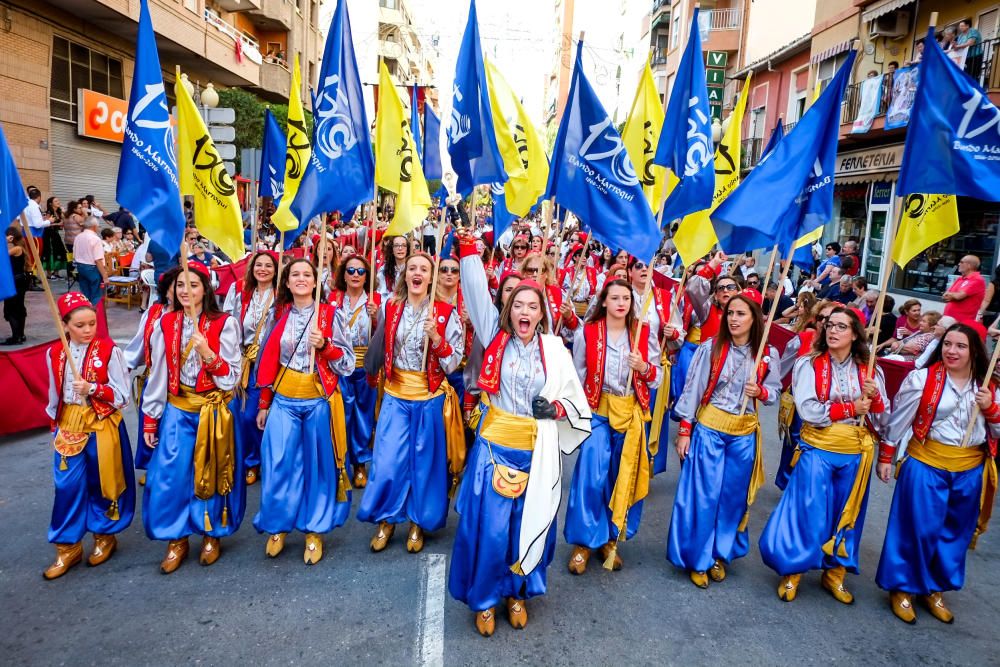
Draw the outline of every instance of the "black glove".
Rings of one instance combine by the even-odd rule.
[[[532,414],[535,419],[556,419],[557,415],[557,411],[555,405],[543,397],[541,396],[536,396],[532,401]]]

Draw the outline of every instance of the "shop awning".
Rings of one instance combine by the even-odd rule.
[[[899,171],[887,171],[878,173],[837,176],[835,178],[835,184],[838,185],[864,184],[872,182],[893,182],[897,181],[899,175]]]
[[[861,21],[864,25],[884,15],[901,8],[914,3],[914,0],[883,0],[875,4],[862,13]]]
[[[837,44],[821,52],[811,55],[810,64],[816,64],[846,51],[850,49],[854,38],[853,38]]]

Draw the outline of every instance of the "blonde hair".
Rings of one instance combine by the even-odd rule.
[[[399,303],[405,300],[408,294],[408,287],[405,279],[406,271],[411,260],[419,258],[429,263],[432,272],[434,267],[434,262],[430,256],[424,253],[415,253],[408,256],[404,261],[402,274],[394,287],[391,298],[394,302]],[[427,289],[427,294],[430,295],[431,286],[428,282]]]

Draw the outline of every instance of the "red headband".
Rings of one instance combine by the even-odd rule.
[[[187,265],[188,270],[199,274],[208,281],[210,281],[210,272],[207,266],[201,262],[196,260],[188,260]]]
[[[79,292],[68,292],[60,297],[57,303],[60,317],[64,319],[75,310],[84,307],[93,309],[93,305],[86,296]]]

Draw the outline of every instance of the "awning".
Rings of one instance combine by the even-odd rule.
[[[875,182],[894,182],[898,180],[899,171],[889,171],[872,174],[852,175],[839,176],[835,177],[835,185],[848,185]]]
[[[833,46],[819,53],[813,54],[810,60],[810,64],[816,64],[846,51],[850,49],[854,39],[850,39]]]
[[[883,0],[875,4],[862,13],[861,22],[868,23],[886,14],[908,5],[913,4],[914,0]]]

